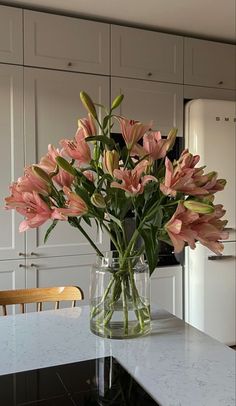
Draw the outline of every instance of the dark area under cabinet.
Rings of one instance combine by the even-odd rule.
[[[119,363],[114,357],[106,357],[86,361],[22,372],[0,376],[0,405],[3,406],[107,406],[159,406]]]

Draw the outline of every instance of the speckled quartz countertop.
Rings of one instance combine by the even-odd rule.
[[[0,375],[44,367],[102,357],[109,355],[113,355],[162,406],[235,406],[235,356],[236,352],[185,323],[181,320],[164,311],[158,311],[153,315],[152,332],[149,336],[127,340],[115,340],[103,339],[92,334],[89,329],[88,306],[83,306],[76,308],[25,314],[16,316],[0,317]]]

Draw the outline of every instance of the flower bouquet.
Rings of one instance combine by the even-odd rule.
[[[78,120],[78,129],[73,140],[61,139],[60,150],[49,144],[47,154],[36,164],[25,168],[24,176],[20,178],[10,186],[11,195],[5,199],[7,209],[14,209],[26,218],[20,225],[20,231],[38,227],[48,220],[52,221],[45,236],[45,241],[59,221],[66,221],[84,235],[98,255],[98,262],[94,265],[91,283],[91,329],[97,334],[108,337],[129,337],[148,333],[150,329],[150,312],[148,287],[149,277],[158,264],[159,241],[173,245],[176,253],[181,252],[186,244],[194,249],[197,240],[217,254],[222,253],[223,245],[219,240],[227,238],[227,233],[223,230],[227,220],[221,220],[225,212],[221,204],[214,205],[214,194],[224,188],[226,181],[218,178],[216,172],[204,173],[204,167],[198,167],[199,155],[193,156],[186,148],[181,154],[178,160],[171,162],[167,155],[174,145],[178,129],[172,128],[166,138],[162,138],[161,133],[152,129],[152,123],[145,124],[116,115],[113,111],[122,103],[123,95],[116,97],[109,109],[100,105],[104,111],[103,120],[98,117],[97,106],[85,92],[80,92],[81,100],[88,112],[88,117]],[[85,230],[84,223],[94,227],[94,220],[104,233],[108,233],[115,249],[115,253],[109,254],[102,253]],[[124,142],[123,147],[112,138],[111,131],[115,119],[120,125],[120,136]],[[131,233],[128,225],[131,216],[134,226]]]

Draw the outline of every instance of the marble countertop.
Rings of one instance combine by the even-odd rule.
[[[97,358],[109,355],[113,355],[162,406],[235,406],[235,358],[236,352],[185,323],[181,320],[164,311],[158,311],[153,314],[152,331],[150,335],[141,338],[126,340],[115,340],[103,339],[92,334],[89,329],[89,310],[87,305],[75,308],[24,314],[15,316],[0,317],[0,375],[43,367]]]

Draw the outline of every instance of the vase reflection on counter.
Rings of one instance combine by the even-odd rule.
[[[116,251],[106,252],[103,258],[98,256],[96,262],[93,266],[91,271],[90,294],[90,327],[92,332],[102,337],[122,339],[123,338],[130,338],[148,334],[151,328],[150,317],[150,292],[149,269],[146,262],[142,256],[133,256],[125,258],[119,257]]]

